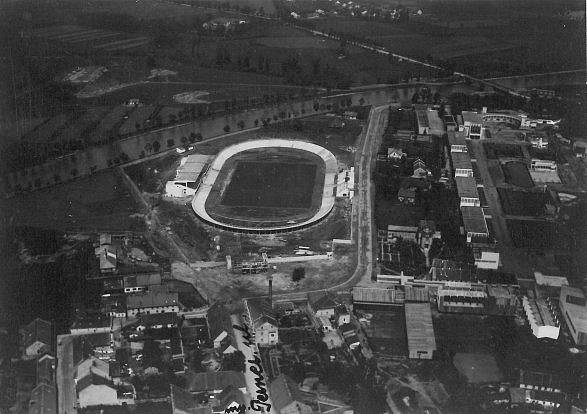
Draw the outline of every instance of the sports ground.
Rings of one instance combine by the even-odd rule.
[[[333,208],[336,191],[336,180],[338,168],[335,156],[324,148],[314,144],[302,141],[279,139],[265,139],[240,143],[227,148],[219,153],[204,176],[192,202],[193,209],[200,219],[216,227],[239,232],[266,233],[288,231],[306,227],[326,217]]]

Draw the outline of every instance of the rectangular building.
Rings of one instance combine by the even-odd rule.
[[[416,359],[432,359],[436,346],[435,338],[430,305],[429,303],[405,303],[405,313],[409,358]]]
[[[552,309],[548,305],[547,301],[541,298],[537,299],[532,299],[524,296],[522,301],[524,310],[534,336],[538,338],[546,338],[557,339],[560,332],[560,325],[558,320]]]
[[[388,225],[387,230],[387,238],[390,239],[397,238],[401,238],[404,240],[410,240],[416,243],[417,237],[418,227],[414,226],[404,226]]]
[[[460,207],[466,206],[473,207],[480,207],[480,203],[479,196],[477,191],[477,187],[476,180],[471,176],[455,176],[455,180],[458,194],[460,198]],[[471,175],[472,173],[472,167],[471,169]]]
[[[565,321],[574,340],[577,345],[582,346],[587,345],[587,313],[586,298],[584,293],[581,289],[567,286],[562,286],[561,289],[559,305]]]
[[[464,229],[467,239],[467,243],[474,243],[478,241],[485,242],[489,236],[489,232],[483,211],[481,207],[473,206],[461,206],[461,211]]]

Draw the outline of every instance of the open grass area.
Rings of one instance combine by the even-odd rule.
[[[222,198],[222,204],[232,206],[248,207],[295,208],[308,208],[311,203],[313,189],[316,170],[316,165],[301,162],[297,163],[273,162],[237,162],[233,176]]]

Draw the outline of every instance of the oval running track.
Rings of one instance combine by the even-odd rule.
[[[226,148],[219,153],[203,176],[192,201],[192,209],[199,218],[210,225],[223,229],[238,232],[263,234],[261,233],[275,233],[292,231],[307,227],[316,223],[326,217],[334,207],[336,182],[338,171],[338,166],[335,156],[328,150],[318,145],[303,141],[280,139],[260,139],[236,144]],[[212,218],[207,212],[205,206],[206,201],[215,182],[226,161],[233,156],[243,151],[261,148],[287,148],[308,151],[321,157],[325,164],[325,178],[321,206],[315,215],[309,219],[298,223],[286,223],[278,226],[261,228],[233,225],[220,222]]]

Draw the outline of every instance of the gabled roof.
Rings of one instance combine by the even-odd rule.
[[[288,376],[284,374],[280,374],[270,385],[270,392],[271,398],[278,412],[289,405],[294,402],[303,402],[301,391],[296,383]]]
[[[32,391],[29,406],[28,414],[57,414],[57,403],[56,390],[54,386],[50,386],[46,384],[39,384]]]
[[[331,293],[327,292],[312,292],[308,294],[308,301],[313,311],[316,312],[319,310],[334,309],[339,303],[335,299],[335,298]]]
[[[187,379],[187,388],[189,392],[206,392],[223,390],[229,386],[232,386],[236,388],[245,388],[246,386],[244,374],[242,372],[232,371],[219,371],[217,372],[189,373]]]
[[[23,337],[24,344],[25,348],[28,347],[37,341],[47,345],[51,345],[53,336],[52,324],[49,322],[39,318],[38,317],[22,329]]]
[[[90,356],[79,364],[76,371],[76,379],[80,379],[89,375],[90,374],[94,374],[105,378],[109,378],[110,374],[108,369],[110,368],[108,363],[100,359],[93,356]]]
[[[103,377],[92,372],[78,380],[76,384],[76,391],[79,393],[87,388],[92,385],[104,385],[112,389],[116,389],[114,383],[110,380]]]
[[[127,309],[139,309],[155,307],[172,306],[179,306],[178,293],[174,292],[150,291],[146,293],[133,295],[127,297]]]
[[[232,321],[229,312],[223,304],[216,302],[209,309],[207,313],[207,321],[211,340],[214,340],[220,336],[224,331],[230,339],[233,335]]]
[[[251,299],[246,301],[246,305],[249,310],[251,319],[251,323],[255,329],[264,323],[268,322],[277,327],[277,320],[270,301],[267,299]]]
[[[49,385],[54,385],[54,377],[56,362],[55,358],[52,356],[47,354],[37,360],[37,384],[43,383]]]

